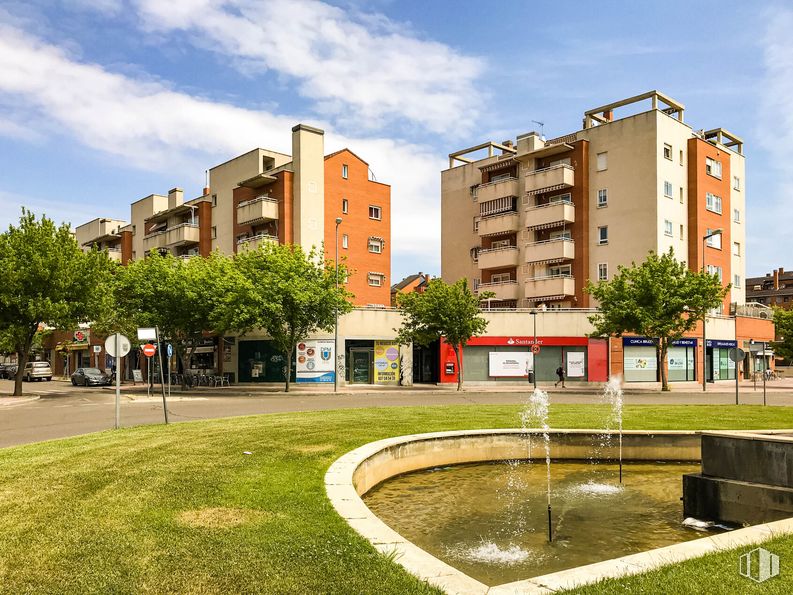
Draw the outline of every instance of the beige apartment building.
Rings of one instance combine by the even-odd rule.
[[[77,241],[86,249],[95,246],[107,250],[113,259],[125,264],[155,251],[185,258],[209,255],[214,249],[229,255],[270,242],[296,244],[307,250],[324,248],[327,258],[335,258],[336,221],[339,217],[339,254],[353,274],[346,280],[356,305],[384,307],[390,303],[391,236],[390,221],[390,186],[371,180],[369,164],[347,148],[327,155],[324,150],[324,131],[300,123],[292,129],[292,155],[257,148],[209,169],[207,173],[207,186],[200,196],[185,201],[183,189],[173,188],[166,195],[152,194],[132,203],[130,222],[108,219],[95,219],[76,228]]]
[[[695,130],[684,121],[684,105],[656,90],[585,111],[582,129],[548,141],[536,131],[517,136],[516,141],[488,142],[449,154],[449,168],[441,173],[442,215],[442,277],[449,282],[466,277],[474,290],[494,292],[491,308],[544,307],[548,308],[585,307],[593,305],[584,290],[587,280],[609,280],[620,266],[642,261],[649,251],[664,252],[673,247],[676,256],[694,270],[704,266],[734,286],[724,302],[725,314],[731,303],[744,303],[745,253],[745,163],[742,140],[724,129]],[[703,248],[703,236],[722,228],[722,235],[712,237]]]

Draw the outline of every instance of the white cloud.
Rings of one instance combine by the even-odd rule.
[[[793,145],[793,39],[789,33],[793,25],[793,10],[775,10],[766,12],[767,30],[763,40],[765,77],[761,84],[763,90],[760,113],[758,138],[772,161],[776,183],[772,185],[776,191],[775,196],[756,196],[748,229],[749,249],[753,255],[750,265],[759,274],[790,263],[779,262],[782,256],[790,254],[793,247],[789,239],[789,217],[779,216],[790,211],[793,194],[793,171],[785,148]]]
[[[12,27],[0,24],[0,122],[23,109],[29,120],[26,126],[15,124],[21,131],[36,125],[38,133],[50,135],[55,130],[103,153],[108,154],[140,168],[172,173],[175,185],[199,177],[203,169],[257,146],[261,146],[284,152],[291,152],[291,127],[302,119],[298,116],[275,115],[190,96],[167,87],[163,83],[140,80],[108,71],[97,65],[78,61],[63,51]],[[392,184],[392,234],[395,259],[420,257],[436,268],[439,257],[439,173],[444,161],[426,147],[388,139],[351,138],[335,133],[332,126],[320,121],[308,122],[326,129],[327,153],[346,145],[367,160],[380,181]],[[158,189],[140,188],[141,196]]]
[[[187,41],[237,60],[247,74],[272,70],[298,81],[300,94],[315,101],[320,112],[361,128],[375,128],[393,119],[404,119],[434,132],[454,135],[465,130],[476,114],[482,95],[474,84],[485,67],[480,59],[467,56],[442,43],[424,40],[383,16],[352,12],[314,0],[227,0],[221,3],[208,0],[134,0],[146,29],[157,32],[183,31],[188,34]]]

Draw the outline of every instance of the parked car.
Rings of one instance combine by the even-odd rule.
[[[94,386],[111,385],[111,376],[103,372],[96,368],[78,368],[71,376],[71,383],[76,386],[80,385],[85,386]]]
[[[15,375],[18,368],[16,364],[10,363],[2,363],[0,366],[0,379],[12,379]]]
[[[51,381],[52,377],[52,370],[50,364],[45,361],[37,361],[35,362],[28,362],[25,366],[23,373],[23,379],[29,382],[33,380],[43,380]]]

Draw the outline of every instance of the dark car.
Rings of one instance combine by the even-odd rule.
[[[18,368],[16,364],[8,363],[2,363],[0,366],[0,379],[13,379],[15,376]]]
[[[94,386],[111,385],[111,376],[105,373],[96,368],[78,368],[71,376],[71,381],[73,385]]]

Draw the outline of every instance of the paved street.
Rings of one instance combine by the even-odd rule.
[[[498,390],[492,388],[468,390],[462,393],[447,389],[421,388],[338,394],[307,391],[301,387],[291,394],[268,392],[258,387],[243,386],[219,391],[196,391],[185,397],[176,391],[169,402],[169,417],[172,422],[256,414],[347,408],[412,406],[421,405],[510,404],[521,403],[527,392],[515,387]],[[114,393],[108,389],[75,387],[63,382],[25,384],[26,394],[41,394],[39,400],[0,398],[0,448],[9,446],[94,432],[112,428],[114,416]],[[704,394],[700,391],[663,393],[649,391],[626,394],[625,403],[666,404],[734,404],[734,395],[723,385]],[[145,394],[132,394],[127,389],[122,397],[122,426],[158,423],[163,422],[162,403],[159,396],[147,398]],[[597,403],[601,398],[593,390],[551,389],[552,401],[562,403]],[[785,385],[768,390],[768,404],[793,406],[793,391]],[[762,405],[762,390],[752,391],[749,385],[741,388],[741,403]],[[9,395],[12,387],[10,381],[0,381],[0,394]],[[790,423],[793,427],[793,410]]]

